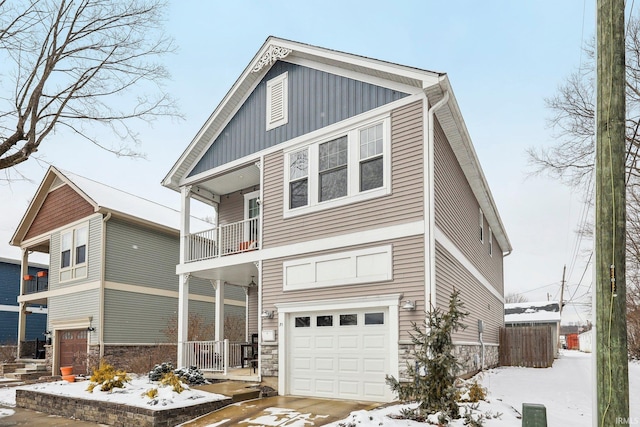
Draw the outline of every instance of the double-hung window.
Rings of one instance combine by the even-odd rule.
[[[64,281],[86,277],[87,273],[87,256],[88,234],[88,225],[84,224],[62,232],[60,242],[60,281]]]
[[[384,195],[390,193],[390,118],[385,116],[346,130],[337,130],[318,137],[302,146],[298,145],[294,148],[285,151],[285,185],[284,216],[286,217],[343,205]]]

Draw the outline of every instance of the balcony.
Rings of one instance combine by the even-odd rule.
[[[24,295],[31,294],[40,292],[44,292],[48,290],[48,278],[46,272],[41,271],[34,275],[24,275]]]
[[[186,240],[186,262],[193,262],[226,256],[260,249],[260,228],[259,217],[249,219],[224,225],[185,236]]]

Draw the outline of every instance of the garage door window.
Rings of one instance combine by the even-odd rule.
[[[309,327],[311,326],[310,321],[310,317],[296,317],[295,320],[295,326],[296,328],[305,327]]]
[[[333,316],[331,315],[324,315],[322,316],[317,316],[316,322],[318,327],[333,326]]]
[[[340,315],[340,326],[352,326],[357,325],[357,314],[343,314],[345,315]]]
[[[376,312],[378,313],[365,313],[365,325],[380,325],[384,324],[384,313],[380,312]]]

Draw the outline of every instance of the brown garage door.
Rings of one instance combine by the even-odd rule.
[[[87,340],[87,329],[81,329],[79,330],[71,330],[61,331],[59,343],[60,347],[60,366],[74,366],[73,373],[76,374],[86,374]]]

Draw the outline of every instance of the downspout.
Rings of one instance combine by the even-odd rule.
[[[434,176],[434,146],[435,136],[434,115],[436,111],[449,101],[449,92],[445,90],[442,98],[428,110],[427,148],[424,163],[424,187],[425,191],[424,200],[424,212],[428,217],[425,222],[428,221],[428,226],[426,227],[425,258],[425,268],[429,268],[429,286],[425,288],[425,312],[430,311],[436,306],[436,295],[435,246],[435,217]],[[428,106],[428,100],[425,100],[426,105]]]
[[[106,223],[112,216],[111,212],[108,212],[104,217],[102,221],[102,245],[101,268],[101,278],[99,298],[99,323],[98,327],[99,343],[99,355],[101,360],[104,356],[104,314],[105,292],[106,268]]]

